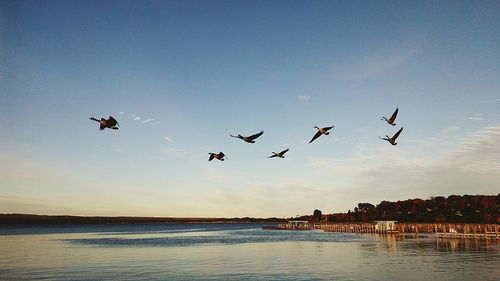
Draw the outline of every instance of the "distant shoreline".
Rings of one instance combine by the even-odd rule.
[[[0,214],[0,225],[17,225],[40,224],[132,224],[155,223],[237,223],[280,223],[285,221],[284,219],[276,218],[255,218],[245,217],[241,218],[237,217],[231,218],[187,218],[165,217],[142,217],[120,216],[115,217],[99,216],[83,216],[61,215],[46,215],[24,214]]]

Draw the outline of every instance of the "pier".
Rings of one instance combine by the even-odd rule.
[[[434,234],[438,238],[461,238],[484,239],[500,239],[500,224],[482,224],[460,223],[400,223],[393,221],[382,221],[367,223],[308,223],[304,222],[298,223],[294,221],[293,223],[283,223],[273,227],[274,228],[264,227],[264,229],[287,230],[320,230],[325,232],[364,233],[401,235],[408,234]]]

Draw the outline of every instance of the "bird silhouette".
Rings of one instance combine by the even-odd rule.
[[[239,138],[246,142],[251,143],[255,143],[255,141],[254,140],[261,136],[264,132],[265,131],[260,131],[262,132],[249,136],[243,136],[239,134],[236,136],[230,134],[230,136],[235,138]]]
[[[268,157],[269,158],[277,157],[281,158],[285,158],[284,154],[289,151],[288,147],[287,149],[282,151],[278,153],[274,152],[271,152],[274,154]]]
[[[217,153],[219,154],[213,153],[207,153],[211,156],[209,156],[209,161],[212,161],[214,158],[220,160],[220,161],[224,161],[225,160],[224,157],[227,159],[227,156],[222,152]]]
[[[115,119],[111,116],[109,116],[109,118],[107,120],[103,118],[102,118],[99,120],[93,117],[91,117],[88,119],[96,121],[100,123],[100,130],[105,130],[103,129],[108,128],[116,130],[118,129],[119,125],[116,119]]]
[[[318,133],[317,131],[316,133],[310,141],[309,143],[313,143],[312,142],[323,134],[325,135],[329,135],[330,133],[327,131],[336,126],[332,125],[331,127],[326,127],[320,128],[316,126],[313,127],[317,129],[318,129]]]
[[[398,131],[396,133],[393,137],[390,137],[386,135],[386,138],[383,138],[379,136],[380,139],[388,141],[389,143],[393,145],[397,145],[396,140],[402,131],[403,129],[403,127],[400,127],[402,128]]]
[[[394,123],[398,113],[398,108],[396,108],[396,109],[389,119],[385,118],[387,117],[382,117],[381,120],[384,120],[389,124],[393,126],[397,125],[395,124],[397,123]]]

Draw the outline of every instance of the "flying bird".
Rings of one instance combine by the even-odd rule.
[[[388,141],[389,143],[393,145],[397,145],[397,143],[395,142],[398,137],[402,131],[403,129],[403,127],[400,127],[402,128],[398,131],[396,133],[393,137],[390,137],[386,135],[386,138],[383,138],[379,136],[380,139]]]
[[[236,136],[230,134],[231,137],[239,138],[246,142],[251,143],[255,143],[255,141],[254,140],[261,136],[264,132],[265,131],[260,131],[262,132],[249,136],[242,136],[239,134]]]
[[[385,118],[387,117],[382,117],[381,120],[385,121],[389,124],[393,126],[397,125],[395,124],[397,123],[394,123],[398,113],[398,108],[396,108],[396,109],[389,119]]]
[[[277,157],[281,158],[285,158],[284,154],[289,151],[288,147],[287,149],[282,151],[278,153],[274,152],[271,152],[274,154],[268,157],[269,158]]]
[[[207,153],[211,156],[209,156],[209,161],[212,161],[214,158],[220,160],[220,161],[224,161],[225,160],[224,157],[227,159],[227,156],[222,152],[217,153],[219,154],[213,153]]]
[[[320,128],[316,126],[313,127],[319,130],[318,131],[313,137],[310,141],[309,143],[311,143],[312,142],[323,134],[325,135],[329,135],[330,133],[327,131],[336,126],[332,125],[331,127],[326,127]]]
[[[100,130],[105,130],[103,129],[108,128],[116,130],[118,129],[119,125],[116,119],[115,119],[111,116],[109,116],[109,118],[107,120],[103,118],[102,118],[99,120],[93,117],[91,117],[88,119],[96,121],[100,123]]]

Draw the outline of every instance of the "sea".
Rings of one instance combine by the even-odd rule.
[[[452,239],[442,239],[429,235],[385,235],[342,233],[328,233],[320,231],[297,231],[263,230],[260,224],[171,224],[125,224],[0,226],[0,280],[455,280],[500,280],[500,242],[496,240]]]

